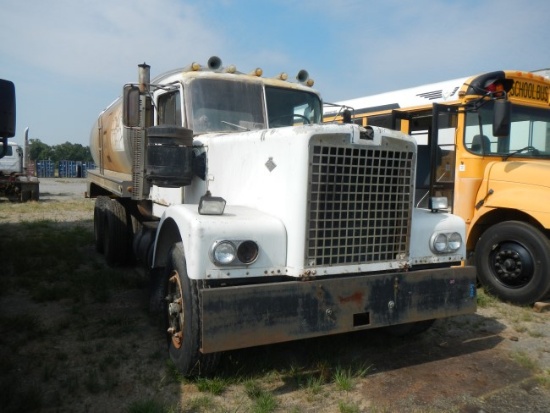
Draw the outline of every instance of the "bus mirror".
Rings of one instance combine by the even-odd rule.
[[[5,138],[9,138],[15,136],[16,122],[16,112],[15,89],[13,82],[1,79],[0,80],[0,137]]]
[[[140,100],[140,91],[138,86],[134,85],[125,85],[123,91],[123,122],[124,126],[129,127],[138,127],[140,118],[139,114]]]
[[[348,124],[352,123],[352,114],[350,110],[349,109],[345,109],[343,112],[343,123]]]
[[[506,137],[510,135],[511,120],[511,103],[508,101],[503,99],[499,99],[494,101],[493,123],[493,136],[500,137]]]

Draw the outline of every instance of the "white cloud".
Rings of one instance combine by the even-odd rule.
[[[388,0],[384,1],[364,0],[265,0],[261,2],[238,0],[109,0],[28,0],[22,1],[0,0],[3,23],[0,28],[0,76],[15,81],[18,94],[18,124],[29,125],[51,144],[55,141],[76,140],[86,144],[89,127],[97,113],[117,97],[124,83],[136,81],[138,64],[144,61],[151,65],[152,76],[196,61],[205,63],[211,55],[218,55],[225,64],[234,64],[244,73],[260,66],[268,77],[285,70],[292,79],[300,68],[308,70],[327,101],[334,101],[445,80],[490,70],[509,69],[530,70],[549,67],[547,40],[550,34],[547,18],[550,14],[550,1],[532,0],[519,4],[513,0]]]
[[[2,54],[36,68],[77,80],[100,80],[125,77],[138,64],[145,60],[149,60],[167,68],[182,66],[190,60],[205,57],[208,53],[202,51],[223,47],[225,37],[211,29],[205,30],[208,25],[194,6],[171,0],[158,0],[154,2],[143,0],[128,1],[122,0],[112,0],[107,3],[96,1],[77,2],[69,0],[58,0],[47,2],[36,0],[22,2],[12,2],[2,8],[6,24],[0,29],[4,39],[10,33],[11,40],[1,44]],[[21,16],[25,16],[25,21],[21,21]]]

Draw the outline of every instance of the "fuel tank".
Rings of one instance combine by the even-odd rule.
[[[132,145],[129,130],[123,127],[122,120],[122,98],[119,97],[101,113],[92,128],[90,136],[90,148],[93,159],[96,165],[105,169],[121,173],[132,174]]]

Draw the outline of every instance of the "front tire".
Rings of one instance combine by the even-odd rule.
[[[550,291],[550,242],[543,233],[531,225],[518,221],[507,221],[495,225],[490,228],[480,237],[475,250],[475,260],[478,278],[486,291],[504,301],[522,305],[532,304],[545,296]]]
[[[188,278],[186,268],[186,262],[183,249],[183,244],[179,241],[170,250],[165,282],[166,300],[165,307],[169,352],[171,359],[184,376],[206,375],[213,372],[219,361],[219,353],[202,354],[200,350],[201,344],[201,324],[202,320],[199,303],[199,295],[197,282]]]

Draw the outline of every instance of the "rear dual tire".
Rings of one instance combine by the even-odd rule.
[[[132,254],[131,250],[132,228],[130,218],[124,206],[116,199],[113,200],[106,196],[98,196],[94,208],[94,235],[96,251],[104,254],[107,264],[112,267],[124,265],[128,263]]]

